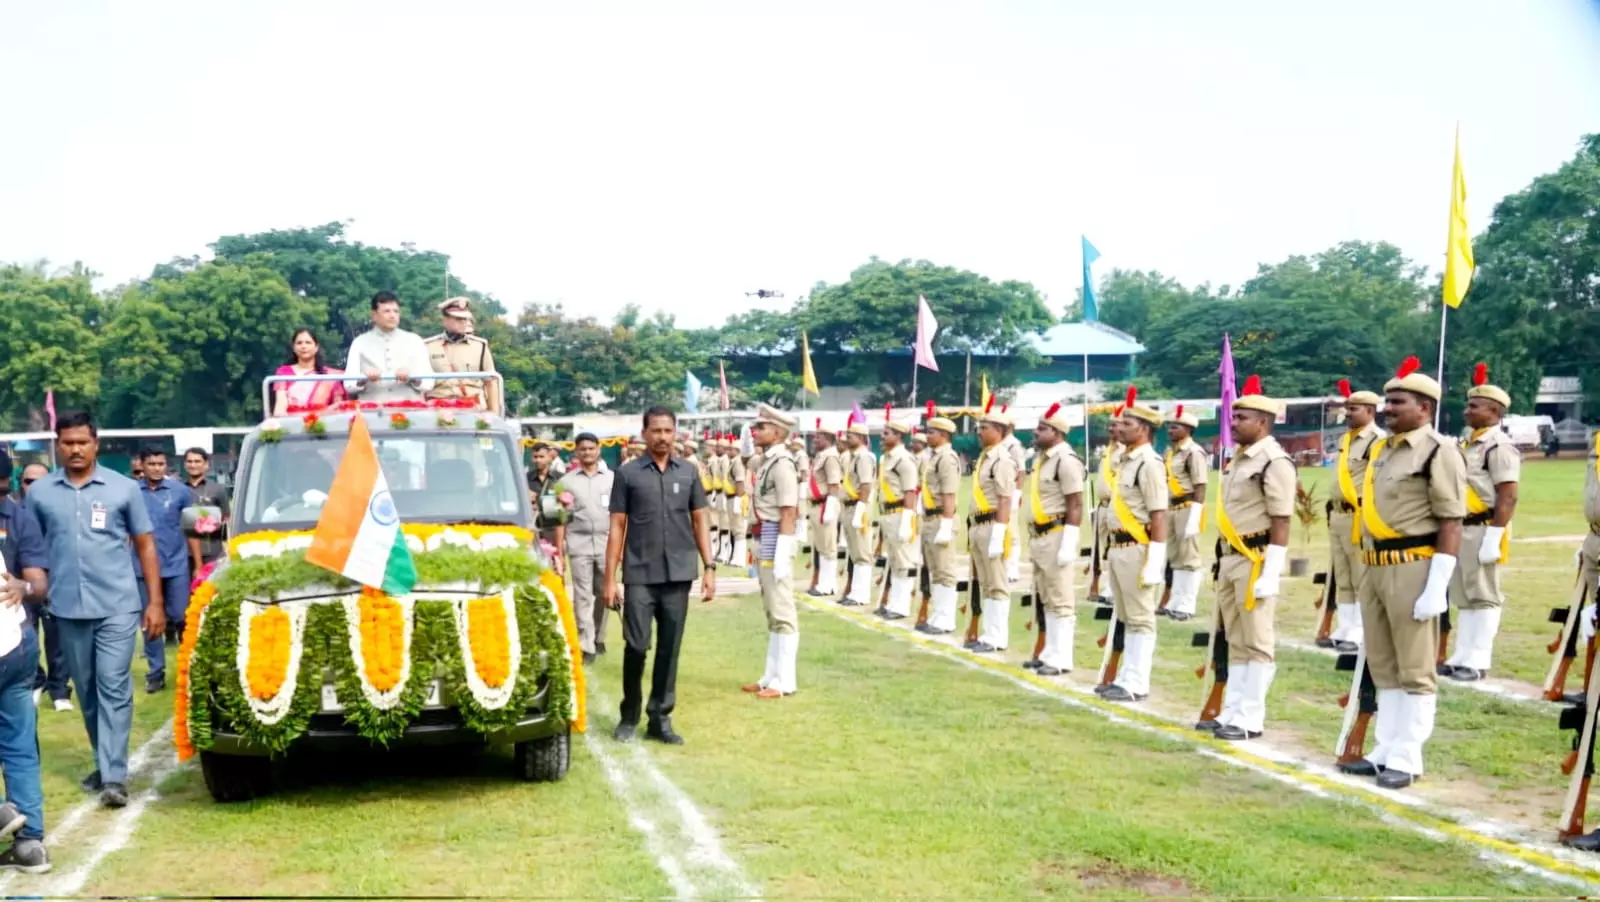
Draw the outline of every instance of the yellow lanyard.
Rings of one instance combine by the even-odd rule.
[[[1379,459],[1386,447],[1387,439],[1376,439],[1370,448],[1368,466],[1364,476],[1362,497],[1363,501],[1360,511],[1362,523],[1367,533],[1377,540],[1389,540],[1401,538],[1399,533],[1383,521],[1377,510],[1376,497],[1374,493],[1375,475]]]
[[[1174,498],[1185,494],[1182,486],[1173,467],[1173,463],[1175,459],[1175,449],[1169,448],[1165,456],[1165,466],[1170,494]]]
[[[973,496],[973,504],[978,514],[989,514],[995,509],[982,488],[982,480],[983,468],[990,450],[986,448],[981,451],[974,469],[972,482]]]
[[[1256,602],[1254,591],[1256,582],[1260,575],[1265,555],[1246,546],[1230,518],[1224,499],[1227,493],[1227,480],[1225,479],[1220,487],[1217,502],[1217,520],[1219,531],[1223,537],[1236,552],[1250,561],[1252,566],[1244,604],[1245,610],[1253,610]],[[1240,459],[1238,449],[1230,465],[1230,468],[1237,466]]]
[[[1341,439],[1340,450],[1337,465],[1337,477],[1339,489],[1347,505],[1356,508],[1356,514],[1352,519],[1350,541],[1352,545],[1359,545],[1360,541],[1361,516],[1360,511],[1361,499],[1357,493],[1350,469],[1350,449],[1355,433],[1347,431]]]
[[[1148,545],[1149,539],[1146,531],[1123,498],[1120,483],[1120,469],[1114,479],[1110,480],[1112,509],[1123,532],[1128,533],[1139,545]],[[1124,469],[1129,461],[1124,460]]]
[[[888,479],[889,474],[894,467],[888,462],[892,454],[885,454],[883,460],[880,460],[880,490],[884,504],[894,504],[901,501],[901,496],[893,491]]]
[[[1036,458],[1036,463],[1030,484],[1030,505],[1035,525],[1043,527],[1050,524],[1054,517],[1045,511],[1039,486],[1043,467],[1046,462],[1042,455]],[[1059,465],[1057,471],[1059,478]]]
[[[1476,515],[1493,511],[1493,504],[1485,501],[1468,482],[1465,499],[1467,511],[1471,514]],[[1509,527],[1502,531],[1500,542],[1500,554],[1497,564],[1505,564],[1509,557],[1509,549],[1510,531]],[[1478,430],[1473,435],[1474,440],[1480,436],[1484,430]],[[1470,447],[1471,442],[1463,442],[1462,446],[1464,450]]]

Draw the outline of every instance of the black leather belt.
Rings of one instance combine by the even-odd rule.
[[[1270,543],[1270,531],[1261,531],[1240,536],[1241,543],[1248,549],[1259,551],[1267,547]],[[1224,555],[1240,553],[1229,542],[1222,541]]]
[[[1067,523],[1067,515],[1064,513],[1054,517],[1042,525],[1031,521],[1029,525],[1034,536],[1041,536],[1047,534],[1060,528]]]
[[[998,514],[992,512],[988,513],[981,513],[973,515],[970,519],[970,523],[974,525],[980,525],[990,523],[996,520]]]
[[[1171,506],[1184,505],[1192,502],[1194,497],[1192,493],[1180,494],[1172,495],[1170,499]]]
[[[1358,511],[1356,507],[1341,500],[1334,502],[1334,507],[1343,513],[1352,514]]]
[[[1132,534],[1124,531],[1117,530],[1113,530],[1109,536],[1110,541],[1114,543],[1126,544],[1135,543],[1136,541]]]
[[[1477,514],[1470,514],[1463,519],[1463,526],[1477,526],[1491,524],[1493,517],[1493,511],[1487,511]]]
[[[1373,550],[1379,552],[1396,552],[1435,546],[1437,541],[1437,533],[1424,534],[1426,535],[1403,537],[1392,539],[1373,539]]]
[[[884,502],[882,508],[884,512],[893,512],[901,510],[904,508],[905,504],[904,499],[900,501],[892,502]]]

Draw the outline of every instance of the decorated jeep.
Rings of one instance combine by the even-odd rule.
[[[512,744],[515,774],[528,781],[559,781],[568,769],[571,730],[585,730],[583,675],[572,609],[561,582],[536,549],[531,508],[521,471],[521,435],[514,422],[442,402],[349,403],[265,421],[243,442],[227,557],[193,590],[178,658],[175,733],[180,760],[199,754],[206,785],[216,801],[248,800],[271,790],[273,757],[303,746],[376,751],[401,745]],[[308,551],[326,540],[342,481],[351,482],[346,454],[374,459],[388,490],[380,505],[388,519],[364,520],[389,524],[397,556],[408,559],[413,589],[392,593],[308,561]]]

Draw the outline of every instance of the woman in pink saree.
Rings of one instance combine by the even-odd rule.
[[[274,384],[274,416],[286,416],[292,407],[298,411],[320,410],[344,400],[346,396],[342,381],[330,380]],[[291,341],[291,362],[276,369],[276,376],[302,376],[314,374],[341,374],[340,370],[327,367],[318,340],[308,327],[295,331]]]

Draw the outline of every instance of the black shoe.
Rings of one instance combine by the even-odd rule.
[[[1260,737],[1263,733],[1259,731],[1247,731],[1235,725],[1220,726],[1213,735],[1218,739],[1229,741],[1241,741]]]
[[[1590,833],[1571,837],[1561,840],[1562,844],[1570,848],[1582,851],[1595,852],[1600,852],[1600,829]]]
[[[103,787],[102,779],[99,771],[96,770],[82,779],[79,785],[83,792],[90,793],[97,793],[101,791]]]
[[[1581,692],[1568,692],[1563,695],[1561,701],[1563,704],[1581,706],[1586,704],[1586,693]]]
[[[1148,694],[1141,694],[1137,695],[1120,686],[1112,684],[1101,697],[1107,701],[1120,702],[1133,702],[1142,701],[1148,698]]]
[[[1155,612],[1155,616],[1161,617],[1165,617],[1170,616],[1170,611],[1166,608],[1158,608]]]
[[[155,694],[164,691],[166,687],[164,674],[147,677],[145,684],[145,690],[147,694]]]
[[[951,634],[952,630],[929,626],[924,630],[928,635],[939,636]]]
[[[887,616],[888,610],[884,607],[880,607],[873,610],[873,614],[881,618]]]
[[[1217,721],[1212,719],[1197,722],[1194,727],[1195,730],[1205,732],[1215,732],[1223,726]]]
[[[1341,654],[1353,654],[1359,652],[1359,647],[1357,643],[1346,640],[1337,640],[1334,644],[1334,649]]]
[[[1186,612],[1173,611],[1168,614],[1168,617],[1175,622],[1185,622],[1191,620],[1193,615]]]
[[[0,869],[17,871],[28,874],[43,874],[52,870],[48,853],[40,839],[18,839],[12,846],[0,855]]]
[[[1335,648],[1336,644],[1331,638],[1319,638],[1316,639],[1316,645],[1320,648]]]
[[[999,649],[985,642],[979,641],[969,649],[975,653],[985,654],[999,651],[1003,651],[1003,649]]]
[[[1455,668],[1449,665],[1441,664],[1436,666],[1436,675],[1447,677],[1451,676]]]
[[[1094,687],[1093,692],[1098,696],[1104,696],[1111,688],[1113,684],[1104,684]]]
[[[1487,675],[1486,671],[1465,667],[1454,667],[1448,675],[1452,679],[1463,682],[1473,682],[1485,679]]]
[[[893,622],[906,619],[907,615],[891,611],[886,611],[883,616],[885,620]]]
[[[1389,789],[1398,789],[1405,788],[1413,784],[1417,778],[1408,773],[1393,769],[1385,769],[1377,775],[1376,782],[1379,787]]]
[[[633,741],[636,731],[636,724],[627,722],[619,722],[613,733],[613,737],[616,741],[625,743]]]
[[[1055,666],[1041,664],[1037,670],[1037,675],[1050,677],[1064,675],[1070,673],[1070,670],[1054,667]]]
[[[976,650],[982,643],[978,640],[974,639],[963,643],[962,647],[967,650]]]
[[[1385,769],[1364,758],[1348,763],[1341,763],[1337,765],[1339,771],[1345,774],[1356,776],[1373,777],[1380,775]]]
[[[595,643],[596,655],[604,655],[606,652],[605,642],[597,641]]]
[[[658,721],[652,721],[647,727],[646,738],[661,742],[670,745],[683,745],[685,740],[673,730],[670,720],[665,717]]]
[[[1039,669],[1043,666],[1041,661],[1036,658],[1024,662],[1021,666],[1025,669],[1035,670]]]
[[[100,802],[105,808],[119,809],[125,807],[129,801],[128,793],[122,784],[114,783],[105,783],[100,794]]]
[[[585,665],[589,665],[593,663],[596,657],[595,653],[589,652],[584,652],[582,655],[582,663]]]

